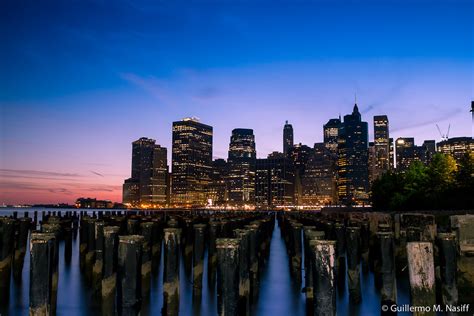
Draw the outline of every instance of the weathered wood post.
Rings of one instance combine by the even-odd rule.
[[[457,262],[457,255],[456,234],[452,233],[438,233],[438,242],[440,253],[440,260],[442,295],[442,300],[444,305],[449,305],[456,306],[458,303],[458,291],[456,282]]]
[[[321,240],[325,238],[325,231],[317,231],[314,226],[306,226],[303,228],[304,234],[304,248],[305,258],[304,262],[305,276],[305,284],[306,306],[307,314],[311,316],[314,312],[314,287],[313,254],[310,245],[311,240]]]
[[[135,235],[130,235],[126,236],[119,236],[118,257],[118,305],[121,315],[136,315],[140,309],[141,301],[141,264],[142,254],[143,236]]]
[[[239,270],[238,266],[239,262],[239,240],[231,238],[219,238],[216,242],[218,265],[217,295],[218,301],[218,315],[222,316],[233,315],[238,315],[239,283]]]
[[[23,269],[24,259],[26,252],[27,243],[29,230],[31,226],[31,219],[27,217],[19,218],[18,225],[18,232],[16,240],[15,247],[13,267],[13,276],[16,281],[21,281],[21,278]]]
[[[14,230],[15,220],[5,217],[0,217],[0,303],[5,306],[9,299],[11,272],[12,261],[11,263],[13,249],[14,245]]]
[[[209,224],[209,231],[208,238],[209,236],[208,255],[208,287],[213,291],[215,287],[216,277],[217,257],[216,244],[216,240],[218,232],[219,225],[217,222],[211,221]]]
[[[92,287],[94,295],[100,296],[101,291],[101,283],[103,276],[103,259],[104,237],[104,222],[101,220],[97,220],[94,224],[95,253],[95,260],[93,265],[92,274]]]
[[[381,262],[381,272],[382,282],[381,295],[382,305],[393,306],[397,301],[397,297],[396,274],[394,252],[394,247],[393,232],[378,232],[378,237],[380,246]]]
[[[431,311],[420,311],[414,312],[414,315],[434,315],[433,306],[435,303],[435,275],[434,268],[433,247],[431,242],[407,242],[407,250],[409,275],[411,290],[411,305],[414,306],[431,307]]]
[[[202,282],[204,266],[204,240],[206,225],[204,224],[194,224],[193,229],[194,227],[193,264],[193,271],[192,269],[193,277],[193,302],[200,303],[202,296]]]
[[[252,224],[245,227],[248,231],[249,235],[249,241],[250,247],[249,251],[250,271],[251,296],[251,304],[254,304],[257,300],[258,296],[259,284],[259,275],[258,252],[258,239],[257,241],[258,225],[256,224]]]
[[[45,233],[50,234],[55,237],[53,239],[52,258],[51,267],[52,265],[51,301],[51,312],[54,316],[56,313],[58,290],[59,274],[58,270],[59,262],[59,242],[60,228],[59,224],[42,224],[42,232]]]
[[[336,242],[327,240],[310,240],[310,246],[313,252],[312,257],[314,258],[313,262],[314,276],[314,301],[315,305],[314,310],[314,315],[336,315],[336,302],[335,279],[334,271],[335,267],[336,256],[335,252]]]
[[[246,229],[236,229],[234,231],[235,237],[239,239],[239,302],[238,307],[239,311],[239,315],[250,315],[250,273],[249,250],[250,243],[249,240],[249,235]]]
[[[346,230],[347,252],[347,261],[348,267],[347,271],[348,281],[349,297],[352,303],[356,304],[360,303],[361,299],[360,272],[360,227],[348,227]]]
[[[336,238],[336,268],[335,270],[338,287],[342,292],[345,286],[346,260],[345,254],[346,250],[345,231],[345,227],[343,223],[337,222],[334,226],[334,230]]]
[[[158,272],[161,258],[162,236],[162,228],[161,224],[162,224],[160,219],[153,218],[152,220],[153,224],[153,228],[152,233],[153,237],[152,248],[152,272],[155,276]]]
[[[179,251],[180,229],[174,228],[164,228],[164,261],[163,290],[164,300],[162,312],[163,315],[178,315],[179,311]]]
[[[141,234],[144,238],[143,246],[142,265],[141,269],[142,283],[142,297],[148,297],[150,292],[151,284],[152,259],[153,233],[153,222],[148,221],[146,222],[142,222],[140,225]]]
[[[37,233],[32,233],[30,243],[30,275],[29,304],[29,316],[39,316],[52,315],[51,306],[52,275],[54,255],[55,240],[53,234]]]
[[[118,245],[118,237],[119,227],[115,226],[106,226],[104,229],[104,238],[103,261],[103,278],[101,282],[101,295],[102,299],[101,304],[103,315],[114,315],[115,311],[116,292],[117,282]]]
[[[291,225],[291,241],[290,243],[292,248],[291,251],[291,269],[292,275],[294,279],[297,284],[301,284],[301,279],[302,257],[302,244],[301,239],[302,223],[292,222]]]

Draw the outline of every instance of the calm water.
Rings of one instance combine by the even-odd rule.
[[[258,303],[254,307],[254,314],[260,316],[269,315],[273,316],[282,315],[305,315],[305,298],[300,288],[296,286],[290,277],[289,263],[285,245],[276,220],[272,238],[269,260],[261,275],[260,294]],[[79,265],[79,239],[77,235],[73,242],[73,250],[71,262],[68,266],[64,261],[64,243],[60,243],[60,251],[58,297],[57,315],[99,315],[99,308],[90,298],[91,294],[80,272]],[[362,298],[362,303],[356,306],[348,304],[348,295],[347,282],[344,288],[337,290],[337,307],[338,315],[380,315],[380,294],[374,287],[373,274],[361,274]],[[27,251],[24,264],[22,282],[17,284],[12,280],[10,290],[10,304],[0,310],[1,315],[27,315],[29,304],[29,252]],[[142,302],[142,315],[160,315],[163,302],[162,289],[162,280],[163,266],[160,265],[159,274],[152,277],[152,284],[150,297]],[[186,276],[183,261],[180,261],[180,315],[193,315],[193,310],[191,276]],[[207,281],[207,270],[205,267],[203,278],[203,295],[199,310],[201,315],[215,315],[217,310],[216,291],[209,288]],[[409,286],[407,278],[398,278],[398,304],[409,304]],[[30,217],[33,216],[34,209],[15,209],[21,218],[24,211],[29,211]],[[12,209],[1,209],[0,216],[11,215]],[[204,263],[207,267],[207,253],[206,251]]]

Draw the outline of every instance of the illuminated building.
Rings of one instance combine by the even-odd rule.
[[[390,166],[389,168],[390,170],[394,170],[395,168],[395,151],[394,142],[393,138],[389,138],[389,162]]]
[[[210,179],[207,190],[207,199],[210,205],[224,205],[227,200],[227,185],[226,181],[228,172],[227,162],[223,159],[215,159],[212,163],[212,169]]]
[[[212,170],[212,148],[213,130],[211,126],[200,123],[198,119],[194,118],[186,118],[180,121],[173,122],[172,131],[172,178],[171,203],[176,206],[182,206],[186,207],[197,206],[203,206],[207,204],[207,188],[209,183]]]
[[[255,138],[252,129],[245,129],[240,128],[232,130],[228,154],[228,166],[229,170],[228,177],[228,198],[230,204],[239,206],[240,205],[249,204],[253,205],[255,202],[255,171],[256,157]]]
[[[294,203],[294,176],[293,165],[286,155],[278,152],[274,152],[265,159],[256,159],[256,166],[255,195],[255,200],[257,207],[269,207],[291,205]]]
[[[293,128],[291,124],[288,124],[288,121],[286,121],[283,131],[283,153],[286,157],[293,146],[294,142],[293,137]]]
[[[375,142],[369,142],[368,153],[368,171],[369,183],[371,184],[381,175],[378,168],[377,163],[376,147],[374,143]]]
[[[335,172],[332,156],[333,154],[325,145],[324,143],[315,143],[314,148],[307,161],[301,183],[302,194],[300,200],[301,205],[309,206],[313,205],[317,206],[334,204],[337,200],[337,196]]]
[[[302,180],[305,172],[306,164],[309,158],[313,154],[313,149],[306,145],[298,144],[294,145],[289,154],[292,161],[295,174],[295,178],[294,183],[295,187],[294,192],[295,190],[295,204],[300,205],[303,203],[301,199],[303,194]]]
[[[164,206],[167,202],[167,175],[168,171],[167,158],[167,149],[156,144],[156,140],[143,137],[132,143],[132,167],[131,178],[124,181],[123,188],[123,203],[136,207],[151,207]]]
[[[418,161],[426,165],[430,162],[435,152],[435,140],[425,140],[422,146],[415,146],[414,138],[410,137],[405,137],[403,138],[398,138],[396,141],[396,150],[397,166],[396,168],[397,172],[405,172],[410,166],[414,161]]]
[[[329,150],[334,154],[337,155],[338,147],[338,140],[339,130],[341,123],[340,117],[339,119],[330,119],[323,127],[324,141],[325,147]]]
[[[386,115],[379,115],[374,117],[374,151],[375,157],[373,169],[373,180],[379,178],[382,174],[390,169],[390,148],[389,127],[389,123],[388,119]]]
[[[415,149],[414,138],[410,137],[401,137],[396,139],[395,145],[396,151],[396,169],[398,172],[402,172],[406,171],[409,167],[415,160]]]
[[[459,164],[460,159],[467,153],[472,153],[474,150],[474,140],[470,137],[456,137],[454,138],[450,138],[447,140],[442,141],[437,143],[437,151],[441,153],[452,155]]]
[[[346,115],[339,129],[338,146],[338,158],[337,162],[338,172],[338,194],[339,202],[346,204],[361,204],[368,200],[368,126],[367,122],[363,122],[357,105],[355,103],[352,114]]]

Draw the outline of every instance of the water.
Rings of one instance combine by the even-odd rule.
[[[253,308],[254,314],[260,316],[269,315],[273,316],[282,315],[305,315],[305,296],[290,277],[289,259],[287,255],[285,244],[282,237],[276,220],[270,247],[270,257],[261,275],[259,300]],[[73,250],[70,264],[66,264],[64,260],[64,243],[60,242],[58,298],[57,315],[98,315],[100,308],[90,299],[91,294],[79,269],[79,239],[77,235],[73,240]],[[337,307],[338,315],[380,315],[380,294],[375,287],[372,273],[365,274],[361,272],[362,303],[356,306],[349,304],[347,281],[344,288],[337,290]],[[9,305],[0,309],[0,315],[27,315],[29,308],[29,278],[30,256],[28,250],[25,257],[21,283],[16,284],[12,278],[10,289],[10,298]],[[163,303],[162,284],[163,265],[160,264],[159,273],[152,277],[150,297],[142,302],[142,315],[160,315]],[[193,315],[192,289],[191,276],[186,275],[182,258],[180,256],[180,315]],[[216,315],[217,307],[216,290],[209,287],[207,280],[207,250],[204,258],[203,293],[199,311],[201,315]],[[409,304],[409,285],[407,277],[397,278],[398,304]],[[31,218],[35,209],[14,209],[21,218],[24,211],[28,211]],[[13,209],[1,209],[0,216],[12,215]],[[160,262],[163,263],[163,250]],[[67,211],[55,209],[53,211]],[[37,209],[41,211],[46,209]]]

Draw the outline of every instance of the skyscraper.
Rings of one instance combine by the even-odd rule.
[[[228,168],[226,160],[222,159],[215,159],[212,163],[211,181],[208,185],[207,192],[207,197],[208,201],[214,205],[223,205],[227,200],[227,182]]]
[[[289,121],[286,121],[283,131],[283,153],[286,157],[293,146],[294,142],[293,133],[293,129],[292,125],[287,122]]]
[[[368,189],[369,185],[368,180],[368,126],[367,122],[363,122],[357,105],[355,103],[352,114],[344,115],[344,121],[339,128],[338,147],[338,193],[339,201],[346,204],[362,203],[368,199]]]
[[[293,146],[289,154],[290,159],[292,160],[295,174],[294,186],[295,196],[295,204],[298,205],[302,204],[303,188],[302,180],[305,173],[306,165],[309,159],[313,152],[313,149],[306,145],[300,143]]]
[[[474,152],[474,139],[471,137],[455,137],[437,143],[437,151],[446,154],[452,155],[459,164],[461,159],[466,153],[470,153]]]
[[[293,205],[294,193],[294,175],[293,166],[289,158],[282,153],[274,152],[265,159],[257,159],[256,166],[255,197],[257,207],[269,207],[289,205]]]
[[[228,187],[229,191],[228,193],[229,203],[235,205],[254,204],[255,200],[255,174],[256,154],[255,137],[252,129],[245,129],[239,128],[233,130],[230,141],[228,155]]]
[[[334,165],[331,158],[332,152],[326,147],[324,143],[315,143],[314,148],[306,164],[304,174],[302,177],[302,196],[300,200],[300,204],[308,206],[310,205],[317,206],[326,205],[335,203],[337,194],[336,185],[336,179],[334,176]]]
[[[167,174],[168,170],[167,159],[167,149],[156,144],[156,140],[143,137],[132,143],[132,167],[131,178],[125,180],[123,187],[123,202],[136,207],[149,207],[164,206],[167,201]]]
[[[172,197],[171,202],[176,205],[183,206],[202,206],[207,203],[206,196],[207,185],[209,184],[212,170],[212,148],[213,130],[211,126],[200,123],[198,119],[194,118],[186,118],[180,121],[173,122],[172,133]]]
[[[388,119],[386,115],[379,115],[374,117],[374,145],[375,157],[374,180],[381,176],[382,174],[390,169],[390,148],[389,127],[389,123]]]
[[[330,119],[323,127],[324,143],[325,147],[329,150],[334,154],[337,154],[338,148],[338,141],[339,129],[341,124],[341,120],[340,118],[338,119]]]
[[[398,137],[395,143],[396,159],[396,168],[397,172],[405,172],[409,167],[415,160],[415,145],[413,137]]]

